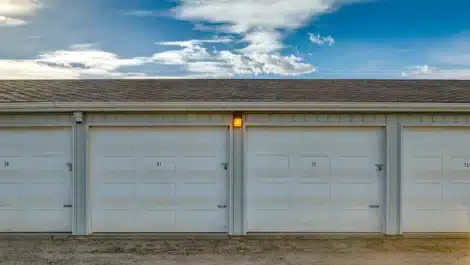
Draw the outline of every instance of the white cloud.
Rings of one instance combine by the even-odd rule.
[[[434,66],[432,67],[428,65],[419,65],[411,67],[402,73],[402,77],[437,79],[470,79],[470,46],[468,45],[470,38],[467,37],[463,38],[452,39],[439,44],[431,48],[428,52],[427,57]]]
[[[25,15],[33,13],[43,5],[39,2],[41,1],[33,0],[0,0],[0,14],[3,15],[10,15],[14,16],[19,15]]]
[[[97,78],[104,78],[123,77],[135,74],[132,73],[125,73],[119,72],[119,68],[126,66],[139,66],[147,63],[147,58],[142,57],[138,57],[127,59],[120,58],[116,54],[100,50],[93,50],[91,49],[83,50],[84,47],[90,48],[90,45],[72,45],[69,50],[61,50],[41,53],[36,59],[24,60],[0,60],[0,79],[15,79],[42,78],[46,79],[57,78],[86,78],[90,77]]]
[[[22,25],[27,23],[27,21],[20,19],[3,16],[0,16],[0,27],[3,26],[15,26]]]
[[[96,46],[96,44],[94,43],[83,43],[79,44],[74,44],[69,47],[73,50],[80,50],[84,51],[85,50],[89,50]]]
[[[226,50],[210,56],[215,61],[225,61],[224,69],[228,69],[235,74],[241,73],[246,74],[267,74],[298,75],[316,71],[315,67],[303,61],[300,57],[292,55],[282,55],[284,37],[280,32],[295,30],[301,27],[313,18],[329,12],[343,4],[362,1],[359,0],[238,0],[179,0],[180,5],[172,10],[176,18],[197,23],[197,29],[220,31],[231,34],[241,36],[241,42],[248,43],[246,47],[236,50]],[[335,41],[331,36],[320,38],[317,43],[332,45]]]
[[[0,79],[60,79],[71,78],[75,79],[80,77],[80,73],[71,69],[66,68],[54,67],[44,64],[39,63],[33,60],[0,60]]]
[[[241,75],[245,74],[247,75],[276,74],[285,76],[290,75],[298,75],[315,72],[317,70],[311,65],[303,62],[302,58],[293,55],[287,56],[282,56],[278,54],[255,53],[249,54],[238,54],[228,51],[223,51],[218,54],[218,59],[222,60],[230,71],[234,74]]]
[[[470,68],[443,68],[431,67],[427,65],[420,65],[413,67],[414,69],[402,72],[402,76],[407,78],[428,79],[464,79],[462,80],[470,79]]]
[[[173,10],[180,19],[201,21],[202,20],[215,23],[227,23],[232,31],[240,33],[260,29],[296,29],[300,27],[314,16],[324,14],[337,4],[352,2],[345,0],[260,0],[256,1],[250,0],[181,0],[181,5]]]
[[[316,69],[311,65],[303,62],[301,58],[293,55],[287,56],[283,56],[278,53],[270,52],[266,47],[254,48],[247,48],[239,50],[233,50],[209,51],[202,45],[205,43],[218,42],[214,40],[190,40],[188,41],[166,42],[156,43],[160,45],[178,46],[182,49],[170,50],[154,54],[151,58],[152,62],[163,64],[184,66],[188,72],[220,77],[221,76],[250,75],[270,74],[287,75],[297,75],[314,72]],[[226,42],[224,38],[222,42]]]
[[[281,38],[281,33],[274,31],[255,31],[251,32],[244,37],[243,41],[244,41],[250,44],[241,50],[244,53],[257,53],[261,52],[266,53],[277,52],[284,48],[284,45],[279,41]]]
[[[320,34],[316,34],[308,33],[309,37],[309,40],[313,43],[319,45],[325,45],[332,46],[335,42],[334,38],[332,36],[328,36],[324,37],[320,36]]]
[[[162,15],[164,14],[160,11],[154,10],[129,10],[131,11],[126,11],[125,10],[124,15],[131,16],[142,17],[146,17]]]
[[[425,75],[432,74],[435,69],[436,71],[436,68],[431,67],[428,65],[415,65],[417,66],[409,67],[408,66],[408,70],[402,72],[402,76],[405,77],[416,77]]]
[[[199,44],[206,41],[194,40],[188,41],[164,42],[157,43],[158,45],[173,46],[177,46],[182,47],[182,49],[176,50],[170,50],[155,54],[151,58],[152,61],[157,63],[175,65],[181,64],[185,64],[189,62],[201,61],[210,59],[211,57],[206,48],[203,47]]]
[[[157,45],[170,46],[190,47],[194,47],[205,43],[228,43],[233,41],[233,38],[229,38],[225,37],[227,38],[218,38],[202,40],[196,40],[178,41],[158,42],[156,43]]]
[[[25,24],[29,22],[21,18],[23,16],[31,15],[35,13],[38,9],[42,7],[42,3],[37,0],[0,0],[0,26],[17,26]]]
[[[123,66],[133,66],[145,64],[146,59],[144,58],[121,59],[116,54],[99,50],[89,50],[85,51],[75,50],[58,50],[58,51],[42,53],[36,61],[42,63],[60,66],[58,67],[75,68],[79,67],[85,69],[90,69],[91,72],[98,70],[109,72],[114,71]]]

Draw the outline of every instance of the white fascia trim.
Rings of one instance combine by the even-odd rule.
[[[470,104],[448,103],[369,103],[351,102],[345,103],[333,102],[329,103],[313,102],[306,103],[290,102],[225,102],[196,102],[192,103],[184,102],[119,102],[76,102],[72,103],[0,103],[0,112],[73,112],[77,111],[90,112],[141,112],[162,111],[169,112],[192,111],[230,111],[263,112],[303,112],[307,111],[326,112],[373,112],[377,113],[394,112],[470,112]]]

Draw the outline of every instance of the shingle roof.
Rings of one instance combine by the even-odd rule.
[[[207,101],[214,102],[411,102],[438,103],[470,103],[470,80],[349,80],[289,79],[180,79],[178,80],[0,80],[0,103],[29,102],[203,102]]]

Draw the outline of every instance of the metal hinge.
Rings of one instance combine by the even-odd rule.
[[[72,171],[72,167],[73,167],[71,162],[69,162],[65,164],[67,165],[65,166],[68,166],[70,173]]]

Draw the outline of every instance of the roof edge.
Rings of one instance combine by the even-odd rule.
[[[69,102],[55,103],[47,102],[37,103],[24,102],[22,103],[0,103],[0,113],[25,112],[72,112],[76,111],[91,112],[147,112],[160,111],[169,112],[192,111],[204,112],[213,111],[244,111],[263,112],[268,111],[279,112],[283,111],[292,112],[317,111],[340,112],[444,112],[470,112],[470,103],[417,103],[379,102],[375,103],[353,102],[307,102],[303,103],[295,102],[192,102],[127,102]]]

